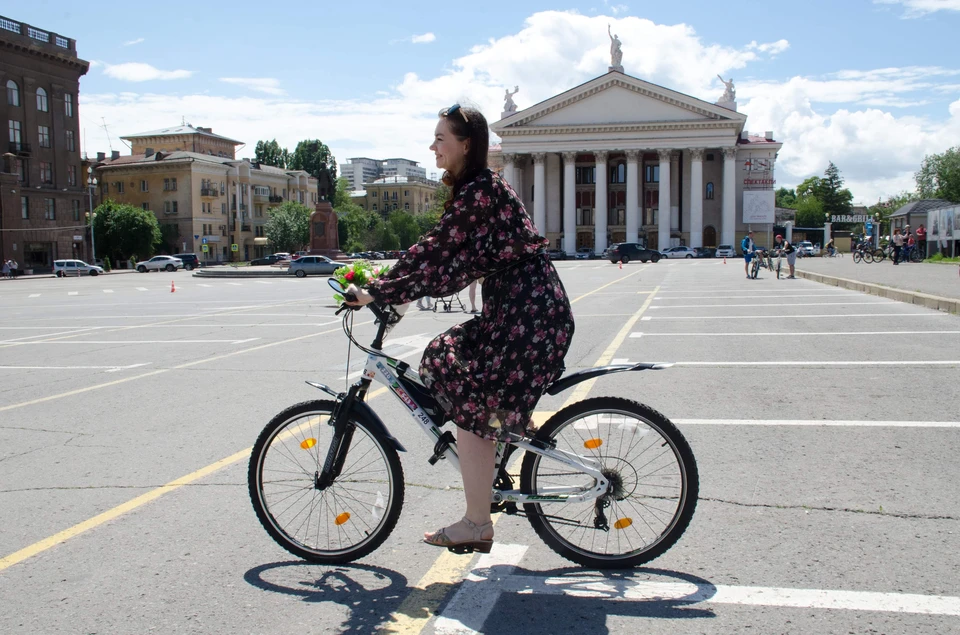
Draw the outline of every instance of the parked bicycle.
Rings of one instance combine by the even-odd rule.
[[[872,245],[866,242],[861,242],[857,244],[853,253],[853,261],[859,264],[860,262],[873,263],[874,261]]]
[[[532,436],[515,436],[496,446],[495,473],[490,475],[492,512],[525,515],[540,538],[558,554],[585,567],[626,569],[657,558],[677,542],[690,523],[698,499],[698,472],[693,452],[682,434],[663,414],[632,399],[606,396],[585,399],[559,410]],[[350,342],[368,355],[361,378],[343,393],[311,380],[306,383],[330,395],[333,399],[308,401],[286,408],[267,424],[254,445],[248,469],[249,493],[258,518],[270,536],[287,551],[310,561],[331,564],[350,562],[373,552],[386,540],[399,520],[404,498],[403,470],[397,453],[406,451],[365,399],[373,381],[386,385],[434,445],[430,464],[443,460],[460,470],[455,435],[440,428],[446,423],[443,409],[411,366],[381,352],[385,335],[402,317],[392,306],[367,304],[376,317],[377,332],[369,348],[359,344],[353,336],[352,309],[342,304],[344,331]],[[574,372],[553,382],[545,392],[554,396],[585,380],[612,373],[664,369],[671,364],[634,363],[601,367]],[[506,466],[514,451],[523,450],[518,489]],[[473,547],[451,547],[456,553],[472,553]],[[340,294],[346,293],[334,279],[330,285]]]

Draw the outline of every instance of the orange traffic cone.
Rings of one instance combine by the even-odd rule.
[[[619,264],[619,269],[621,270],[623,269],[623,265],[622,260]]]
[[[726,256],[724,256],[723,263],[723,264],[727,264],[726,260]]]
[[[171,293],[174,293],[176,290],[174,281],[171,281],[171,290],[170,288]]]

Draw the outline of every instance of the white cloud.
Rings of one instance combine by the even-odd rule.
[[[902,17],[907,18],[915,18],[939,11],[960,11],[960,0],[874,0],[874,4],[889,4],[902,5],[906,10]]]
[[[141,37],[136,39],[129,41],[123,43],[123,46],[130,46],[135,45],[141,43],[145,41],[145,38]]]
[[[105,64],[105,68],[104,73],[112,78],[124,81],[138,82],[154,80],[168,80],[188,78],[193,75],[194,71],[182,70],[167,71],[158,69],[146,63],[125,63],[115,65]]]
[[[629,7],[624,4],[614,4],[607,0],[603,0],[604,5],[605,9],[615,16],[629,11]]]
[[[285,95],[286,91],[281,88],[279,80],[272,78],[220,78],[220,81],[228,83],[247,87],[254,91],[280,96]]]
[[[436,36],[432,32],[428,32],[423,34],[417,35],[413,35],[411,38],[411,42],[415,44],[424,43],[428,43],[432,42],[436,40]]]
[[[810,175],[821,174],[831,159],[837,164],[858,201],[869,201],[913,187],[913,175],[926,153],[941,152],[960,138],[960,99],[940,116],[916,117],[897,110],[919,102],[939,103],[945,94],[956,100],[956,92],[947,90],[960,71],[941,67],[919,67],[841,70],[815,77],[798,76],[778,81],[750,80],[749,65],[789,50],[785,39],[766,44],[750,42],[738,48],[705,42],[689,25],[660,25],[633,16],[621,19],[551,11],[532,15],[516,33],[475,45],[467,54],[446,64],[449,69],[428,77],[408,72],[391,90],[377,92],[372,99],[309,101],[263,91],[280,88],[269,80],[260,87],[263,96],[228,97],[205,94],[173,96],[148,93],[84,94],[82,116],[91,118],[86,127],[90,153],[106,149],[106,138],[98,126],[105,117],[114,136],[168,126],[186,116],[188,120],[249,144],[238,156],[250,156],[257,140],[274,138],[290,149],[302,138],[323,138],[341,162],[351,156],[402,156],[421,161],[429,173],[436,170],[428,147],[439,107],[458,101],[476,105],[493,121],[499,118],[505,87],[521,86],[515,100],[521,110],[606,72],[609,62],[608,21],[623,42],[623,64],[630,75],[712,102],[724,89],[715,75],[735,76],[740,110],[748,115],[749,131],[773,130],[777,139],[785,142],[778,161],[777,184],[792,187]],[[247,85],[258,79],[226,78]]]

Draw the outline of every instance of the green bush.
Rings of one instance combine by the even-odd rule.
[[[106,272],[110,272],[112,268],[111,266],[111,262],[109,256],[106,256],[103,260],[103,267]]]

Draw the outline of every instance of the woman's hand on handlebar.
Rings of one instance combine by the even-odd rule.
[[[358,288],[356,285],[352,284],[348,286],[344,295],[347,296],[353,295],[354,300],[345,299],[343,303],[352,308],[360,308],[374,301],[374,298],[364,289]]]

